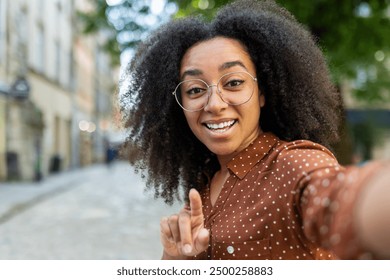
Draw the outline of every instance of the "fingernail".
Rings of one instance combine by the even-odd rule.
[[[188,244],[186,244],[185,246],[184,244],[183,251],[185,254],[190,254],[192,250],[192,246]]]

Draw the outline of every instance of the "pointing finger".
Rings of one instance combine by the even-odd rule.
[[[199,192],[194,189],[191,189],[189,193],[190,206],[191,216],[194,217],[203,216],[202,205],[202,201]]]

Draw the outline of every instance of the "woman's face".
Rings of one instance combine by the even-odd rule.
[[[204,109],[194,112],[183,111],[190,128],[194,134],[207,148],[218,156],[220,160],[223,157],[229,160],[255,140],[261,131],[259,124],[260,110],[265,102],[264,95],[260,93],[256,81],[250,80],[253,84],[253,94],[248,102],[240,105],[229,105],[223,101],[217,91],[217,87],[213,86],[210,88],[211,94],[208,102]],[[221,77],[227,73],[236,72],[247,72],[256,78],[255,67],[249,55],[242,44],[237,40],[220,37],[217,37],[212,39],[196,44],[187,50],[181,62],[180,76],[182,80],[197,79],[201,79],[209,85],[216,85]]]

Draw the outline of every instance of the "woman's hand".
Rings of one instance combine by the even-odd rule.
[[[381,172],[369,181],[367,186],[361,196],[355,215],[355,220],[360,239],[367,249],[367,250],[371,252],[375,258],[386,259],[390,259],[390,170],[386,170]]]
[[[160,227],[161,232],[160,236],[164,251],[162,259],[181,259],[199,254],[200,253],[207,249],[209,241],[209,234],[208,230],[204,228],[204,218],[202,210],[202,203],[200,195],[195,189],[191,189],[189,194],[190,208],[185,207],[177,214],[167,217],[161,218]]]

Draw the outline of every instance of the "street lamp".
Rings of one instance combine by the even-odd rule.
[[[30,92],[30,85],[26,78],[21,76],[19,77],[18,77],[12,85],[9,93],[11,97],[18,99],[28,99]]]

